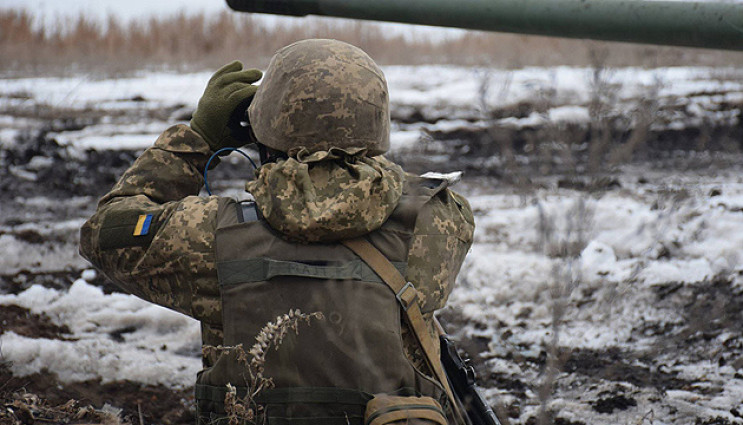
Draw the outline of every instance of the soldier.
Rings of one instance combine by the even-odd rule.
[[[377,65],[360,49],[335,40],[302,40],[276,52],[259,87],[261,72],[234,61],[217,71],[210,80],[189,125],[171,126],[129,168],[110,192],[100,200],[97,211],[81,228],[80,253],[125,291],[201,320],[204,346],[251,347],[267,323],[312,313],[321,318],[288,334],[260,360],[258,375],[238,349],[204,350],[204,370],[198,374],[196,389],[198,423],[210,423],[228,417],[224,402],[231,384],[241,397],[261,379],[268,385],[252,399],[260,408],[254,422],[338,424],[380,424],[402,419],[444,424],[463,421],[447,395],[448,385],[442,378],[437,346],[431,347],[434,311],[444,306],[473,237],[474,221],[468,202],[447,187],[447,181],[413,176],[382,156],[389,148],[390,120],[386,79]],[[208,159],[220,148],[241,146],[256,141],[262,164],[245,187],[256,202],[241,202],[220,196],[198,197]],[[251,102],[248,111],[250,131],[235,126],[232,118]]]

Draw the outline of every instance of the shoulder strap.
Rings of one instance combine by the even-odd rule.
[[[461,411],[457,400],[452,391],[440,360],[435,356],[437,343],[431,335],[421,312],[418,300],[418,292],[412,283],[405,280],[403,276],[380,251],[365,239],[359,238],[341,241],[341,243],[352,251],[371,267],[395,294],[409,324],[425,355],[428,365],[445,390],[457,420],[462,424],[467,423]]]

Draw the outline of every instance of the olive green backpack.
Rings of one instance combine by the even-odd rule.
[[[432,336],[425,329],[414,286],[404,281],[408,250],[418,213],[428,200],[446,187],[421,184],[422,180],[408,181],[399,205],[381,228],[359,239],[329,244],[299,244],[286,241],[256,215],[253,204],[231,204],[220,210],[216,240],[218,271],[223,310],[224,346],[215,364],[199,373],[196,388],[197,414],[199,424],[237,422],[276,425],[379,425],[404,421],[425,424],[458,423],[456,405],[450,401],[448,383],[437,358],[427,364],[436,376],[428,377],[415,368],[404,354],[401,332],[402,320],[407,320],[426,352],[431,353]]]

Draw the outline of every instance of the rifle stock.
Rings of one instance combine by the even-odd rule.
[[[452,390],[461,403],[467,415],[469,422],[473,425],[501,425],[496,415],[480,393],[476,385],[476,377],[474,368],[467,363],[459,354],[455,345],[447,335],[437,319],[435,321],[440,334],[439,336],[441,347],[441,360]]]

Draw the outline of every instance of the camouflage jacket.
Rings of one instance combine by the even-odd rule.
[[[143,153],[99,203],[96,213],[82,226],[80,237],[80,253],[126,292],[201,320],[203,343],[216,346],[222,342],[221,325],[222,321],[214,245],[218,210],[234,202],[229,198],[215,196],[203,197],[197,196],[203,184],[203,171],[211,152],[206,142],[186,125],[177,125],[168,129]],[[429,202],[435,203],[416,221],[415,234],[409,254],[407,278],[419,289],[423,297],[422,311],[429,317],[445,304],[465,255],[472,243],[474,220],[467,200],[447,189]],[[381,224],[394,207],[396,186],[404,176],[397,166],[382,157],[363,158],[364,166],[387,172],[393,177],[383,191],[368,186],[355,191],[345,187],[330,192],[323,189],[338,182],[333,178],[334,167],[319,167],[308,176],[316,187],[309,197],[318,201],[315,205],[333,204],[330,193],[358,194],[354,202],[370,198],[371,202],[388,203],[385,214],[355,216],[345,220],[365,220]],[[255,196],[269,224],[289,234],[303,223],[277,223],[271,210],[280,207],[260,201],[280,198],[288,189],[272,178],[271,167],[264,166],[246,186]],[[302,182],[302,175],[313,162],[335,163],[341,153],[331,151],[298,156],[292,166],[280,167],[283,175]],[[327,217],[317,212],[317,220],[310,225],[317,233],[302,242],[326,240],[321,234],[339,232],[344,238],[375,229],[368,223],[350,231],[347,225],[328,223]],[[423,363],[410,332],[405,332],[407,355],[419,366]],[[148,228],[143,231],[136,226],[141,216],[151,216]],[[210,365],[214,359],[204,358],[205,365]]]

